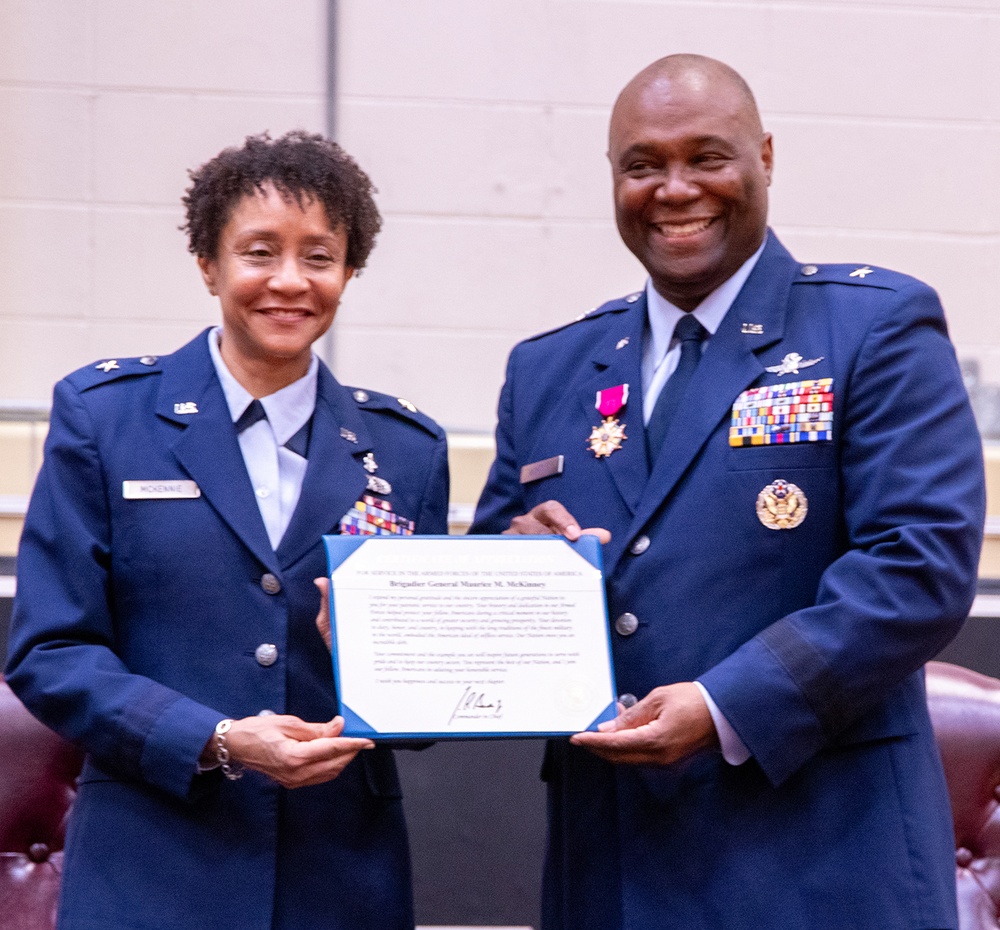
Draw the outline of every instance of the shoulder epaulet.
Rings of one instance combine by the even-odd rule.
[[[437,438],[444,437],[444,431],[434,420],[422,412],[407,399],[361,388],[349,387],[352,396],[359,409],[373,411],[387,411],[415,423]]]
[[[884,268],[865,264],[806,264],[801,266],[793,284],[815,284],[834,283],[865,286],[896,290],[915,281],[911,276]]]
[[[559,332],[583,322],[600,318],[609,313],[621,312],[630,309],[642,296],[642,292],[635,292],[623,297],[612,300],[598,306],[578,316],[573,320],[529,337],[524,341],[528,342],[540,339]]]
[[[73,383],[76,388],[81,391],[123,379],[162,372],[159,357],[154,355],[144,355],[139,357],[125,358],[108,358],[79,369],[68,376],[67,380]]]

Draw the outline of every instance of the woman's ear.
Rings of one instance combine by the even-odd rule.
[[[217,296],[215,280],[216,276],[216,266],[214,260],[199,256],[197,259],[197,263],[208,291],[213,296]]]

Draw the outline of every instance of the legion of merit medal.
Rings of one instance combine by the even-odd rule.
[[[597,392],[595,406],[604,419],[601,423],[593,428],[588,440],[589,448],[597,458],[608,457],[613,452],[621,448],[623,442],[627,437],[625,433],[625,424],[620,422],[616,416],[626,404],[628,399],[629,386],[627,383]]]
[[[806,496],[798,486],[781,479],[777,479],[763,489],[757,497],[756,506],[757,516],[765,527],[776,530],[793,529],[802,523],[808,511],[808,501]]]

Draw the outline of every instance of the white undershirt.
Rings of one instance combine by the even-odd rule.
[[[644,423],[648,423],[659,394],[666,382],[676,369],[680,356],[680,343],[672,338],[677,321],[686,313],[661,296],[648,278],[645,289],[647,302],[647,325],[644,338],[642,363],[643,409]],[[708,336],[701,342],[703,351],[723,320],[759,259],[764,247],[763,242],[756,252],[726,281],[704,298],[700,304],[691,312],[708,332]],[[723,757],[729,764],[738,765],[748,760],[751,754],[700,681],[695,681],[706,702],[718,734]]]
[[[272,548],[277,549],[298,502],[308,461],[283,445],[311,419],[315,408],[318,379],[318,359],[313,353],[308,371],[303,377],[273,394],[259,398],[268,417],[241,431],[238,438],[243,457]],[[208,334],[209,351],[226,399],[233,422],[237,421],[254,398],[232,375],[222,358],[219,346],[222,329],[216,326]]]
[[[643,406],[644,423],[648,423],[661,389],[676,368],[680,357],[680,343],[672,338],[678,320],[686,314],[662,296],[648,278],[645,289],[647,304],[647,326],[644,338],[642,362]],[[702,343],[702,352],[718,328],[756,264],[764,248],[764,244],[726,281],[704,298],[700,304],[691,312],[710,334]]]

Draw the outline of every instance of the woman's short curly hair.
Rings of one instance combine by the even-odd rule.
[[[268,181],[284,196],[294,198],[299,205],[314,198],[323,205],[332,227],[342,226],[346,230],[348,245],[346,263],[356,271],[364,267],[381,226],[381,217],[373,199],[375,189],[367,175],[339,145],[321,135],[295,129],[274,140],[267,132],[247,137],[242,147],[227,148],[198,168],[189,172],[191,183],[182,200],[186,210],[186,224],[180,228],[188,234],[190,252],[201,258],[215,260],[222,231],[236,204],[242,197],[260,192]]]

